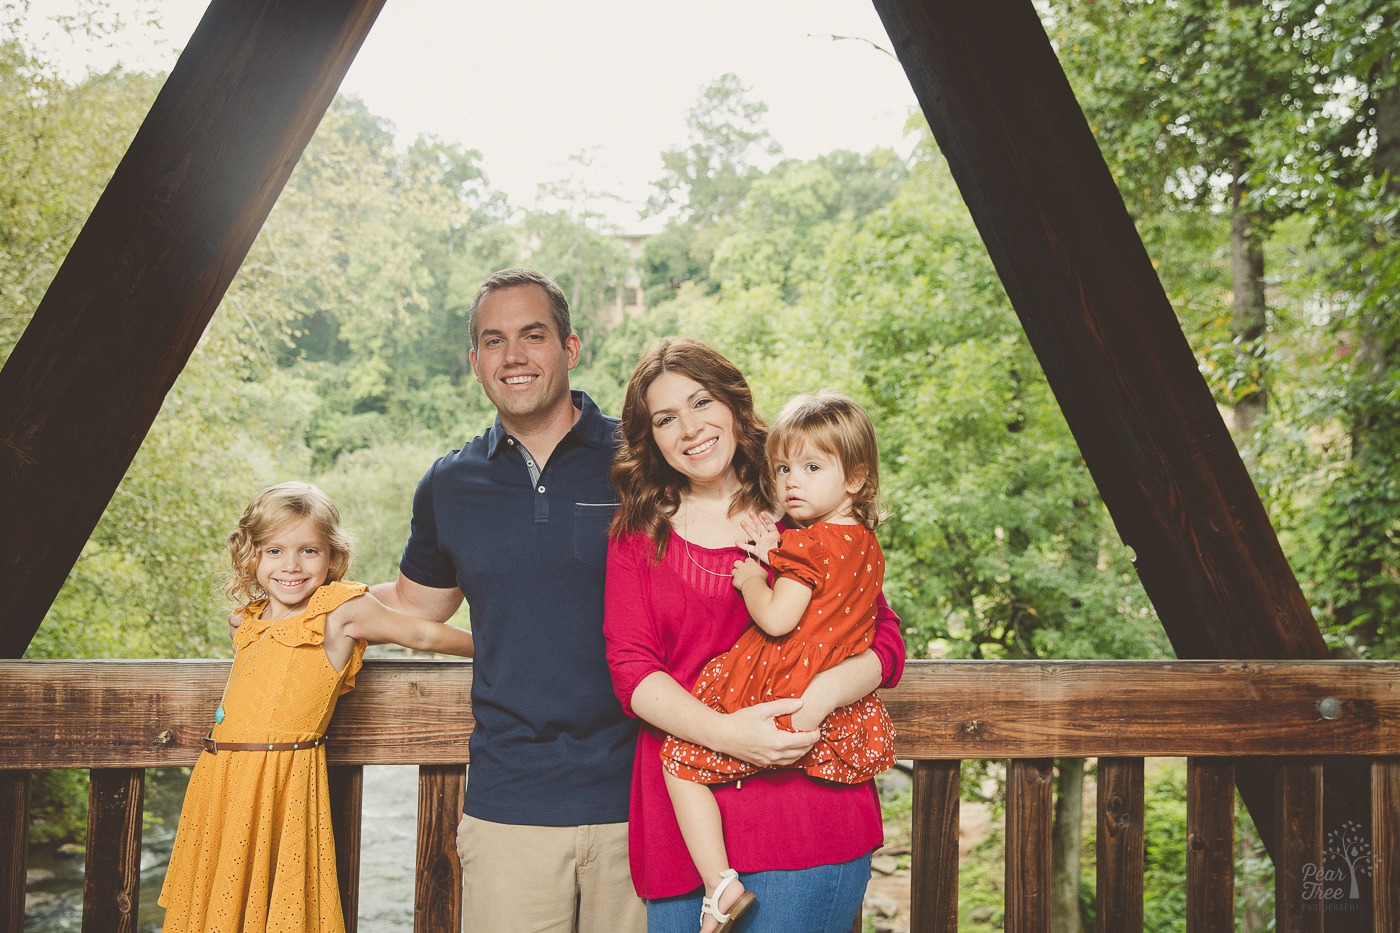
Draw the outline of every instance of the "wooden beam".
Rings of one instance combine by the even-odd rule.
[[[0,661],[0,769],[132,767],[137,768],[190,766],[197,760],[228,676],[228,661],[10,661]],[[460,764],[467,761],[467,742],[473,723],[468,699],[471,681],[471,662],[383,660],[367,662],[355,690],[339,701],[327,750],[329,765],[402,764]]]
[[[1180,658],[1326,658],[1326,647],[1130,217],[1030,0],[874,0],[933,132],[1123,540],[1135,552],[1137,572]]]
[[[1400,662],[910,662],[899,688],[880,692],[894,720],[900,757],[934,760],[1071,757],[1400,755]],[[227,661],[0,661],[0,769],[184,767],[195,762],[227,676]],[[327,754],[332,765],[399,764],[462,764],[473,722],[468,705],[472,665],[464,661],[368,661],[357,688],[340,701]],[[1319,718],[1317,704],[1329,696],[1339,701],[1336,719]]]
[[[384,0],[213,0],[0,375],[0,563],[0,657],[21,657],[128,467],[334,94]]]
[[[1036,13],[1033,0],[873,0],[930,126],[1123,541],[1134,553],[1134,565],[1179,658],[1325,659],[1328,651],[1258,496]],[[1272,771],[1243,763],[1235,775],[1262,838],[1273,849]],[[1366,787],[1335,779],[1327,793],[1366,797]]]

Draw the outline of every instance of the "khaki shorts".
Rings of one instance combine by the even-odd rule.
[[[467,933],[511,933],[518,930],[534,933],[646,933],[646,906],[633,889],[628,860],[627,823],[617,823],[561,827],[501,824],[463,815],[456,836],[463,881],[463,930]]]

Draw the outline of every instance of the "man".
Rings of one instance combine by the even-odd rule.
[[[617,443],[617,420],[603,416],[586,394],[570,389],[569,374],[579,360],[580,340],[571,330],[567,299],[553,280],[531,269],[506,269],[486,279],[470,310],[471,366],[499,416],[490,431],[436,461],[416,487],[410,536],[396,581],[372,588],[382,602],[416,616],[445,621],[466,597],[476,648],[471,701],[477,724],[470,741],[470,766],[458,847],[463,873],[465,931],[644,932],[646,909],[633,890],[628,866],[626,822],[635,730],[614,696],[604,653],[603,620],[606,531],[616,504],[608,476]]]

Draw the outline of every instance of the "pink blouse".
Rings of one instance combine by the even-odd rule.
[[[655,545],[642,533],[611,539],[608,554],[604,632],[615,691],[630,716],[633,690],[650,674],[663,670],[689,691],[705,663],[731,647],[751,620],[730,575],[735,561],[746,555],[738,548],[709,549],[694,546],[672,533],[664,559],[654,564]],[[800,771],[775,768],[738,783],[714,787],[722,815],[731,866],[742,872],[800,869],[848,861],[872,851],[884,841],[876,784],[839,785],[810,779]],[[638,895],[650,899],[686,894],[701,884],[679,830],[663,780],[660,751],[666,733],[642,721],[638,740],[630,796],[629,831],[631,871]],[[897,618],[881,597],[875,639],[871,648],[882,664],[882,686],[894,687],[903,671],[905,652]]]

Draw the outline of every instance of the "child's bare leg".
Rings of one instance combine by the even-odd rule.
[[[684,841],[695,865],[703,880],[706,897],[710,897],[721,880],[721,873],[730,867],[724,841],[721,815],[713,793],[709,786],[680,778],[663,771],[666,784]],[[717,907],[721,913],[727,913],[743,894],[745,890],[741,882],[735,878],[723,891]],[[704,916],[700,927],[701,933],[708,933],[718,928],[718,922],[712,917]]]

